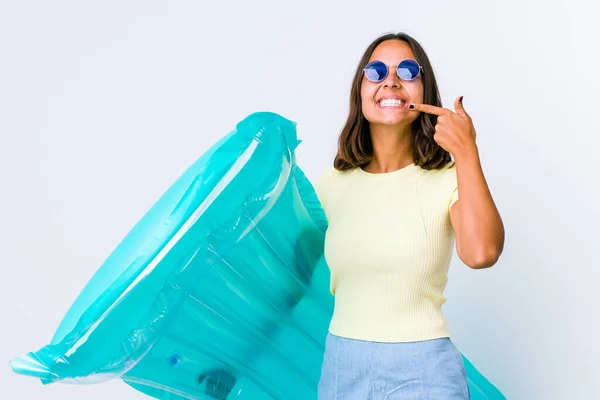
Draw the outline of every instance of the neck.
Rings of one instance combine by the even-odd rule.
[[[396,171],[413,163],[412,135],[410,126],[404,127],[399,130],[398,126],[380,125],[370,125],[371,136],[373,147],[374,157],[364,169],[365,171],[373,173],[384,173]]]

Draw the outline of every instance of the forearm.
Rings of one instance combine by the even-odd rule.
[[[457,217],[453,221],[457,238],[457,248],[460,258],[472,268],[486,268],[495,264],[503,250],[505,233],[503,223],[484,176],[477,148],[474,147],[455,156],[459,196]]]

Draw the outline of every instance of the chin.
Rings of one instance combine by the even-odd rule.
[[[416,119],[411,115],[409,114],[408,109],[404,109],[386,110],[376,109],[378,110],[371,110],[367,113],[364,113],[365,117],[369,123],[373,124],[382,125],[388,125],[392,126],[397,125],[406,125],[411,123]]]
[[[392,117],[390,116],[388,117],[367,118],[370,124],[376,125],[399,126],[409,125],[415,120],[406,116],[396,116]]]

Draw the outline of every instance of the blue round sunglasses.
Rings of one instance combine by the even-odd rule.
[[[396,72],[399,78],[403,80],[410,81],[414,80],[419,76],[422,69],[418,62],[412,59],[406,59],[401,61],[396,68]],[[370,62],[365,66],[364,71],[365,75],[369,81],[377,83],[381,82],[388,76],[389,68],[383,61],[375,60]]]

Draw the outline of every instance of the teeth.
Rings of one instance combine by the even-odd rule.
[[[391,99],[382,99],[380,102],[380,106],[384,107],[389,106],[403,106],[404,104],[405,103],[401,100]]]

